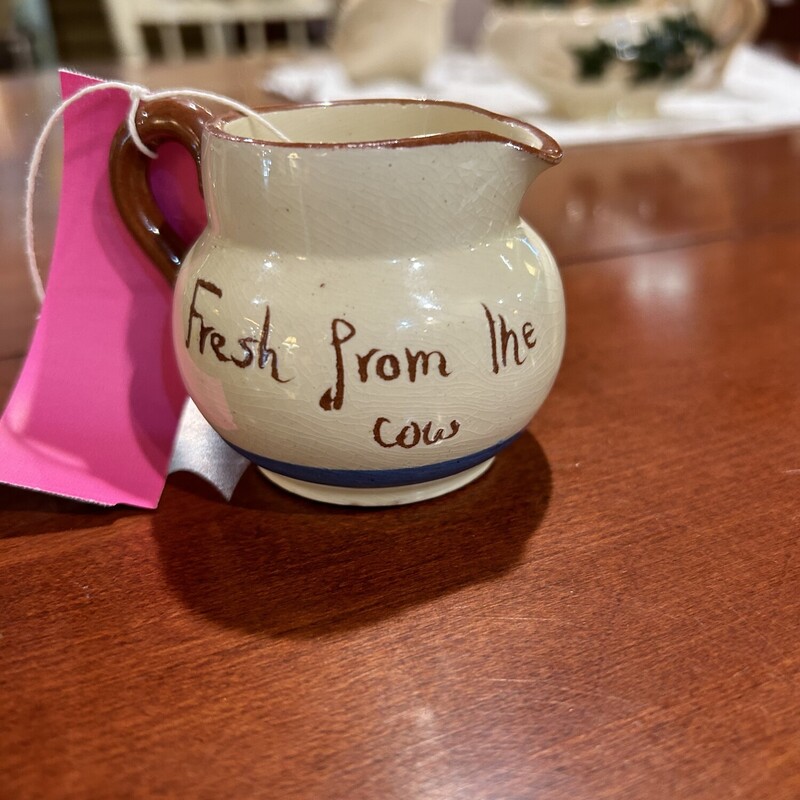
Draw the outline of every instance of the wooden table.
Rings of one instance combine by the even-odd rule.
[[[158,511],[106,510],[4,487],[0,493],[0,798],[465,798],[798,800],[800,780],[800,130],[753,135],[576,148],[539,181],[524,211],[551,244],[562,266],[569,314],[567,355],[553,393],[524,436],[472,488],[425,504],[380,511],[338,509],[301,501],[247,472],[229,506],[196,477],[170,477]],[[0,83],[2,198],[0,294],[0,393],[8,395],[37,312],[26,278],[18,232],[24,161],[56,91],[53,76]],[[193,65],[180,75],[152,68],[143,74],[152,87],[190,83],[259,103],[258,64]],[[39,222],[54,218],[56,176],[52,158],[40,193]]]

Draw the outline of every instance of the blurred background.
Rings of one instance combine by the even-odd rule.
[[[0,71],[27,70],[61,64],[87,69],[93,64],[125,59],[157,59],[180,56],[197,57],[219,50],[227,52],[243,50],[257,41],[261,47],[278,48],[293,44],[313,47],[326,42],[336,10],[336,0],[263,0],[251,3],[266,10],[261,21],[252,20],[226,25],[222,34],[197,21],[174,26],[167,32],[154,20],[176,7],[200,13],[210,5],[225,6],[225,2],[205,0],[163,0],[159,3],[129,0],[0,0]],[[759,35],[758,45],[778,52],[796,62],[800,59],[800,0],[768,0],[766,21]],[[458,46],[469,47],[475,43],[489,0],[457,0],[452,8],[451,35]],[[126,20],[136,12],[145,20],[134,40],[126,39]],[[148,10],[154,22],[146,22]]]

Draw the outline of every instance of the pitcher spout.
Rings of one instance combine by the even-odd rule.
[[[515,170],[524,175],[522,191],[518,198],[521,202],[522,195],[542,172],[560,162],[563,156],[563,152],[559,144],[550,136],[534,126],[513,118],[499,115],[486,111],[481,111],[485,119],[485,127],[476,133],[474,140],[502,144],[506,148],[516,151],[518,158],[508,160],[507,170],[511,171]],[[472,132],[464,131],[463,141],[473,140]],[[509,188],[517,182],[510,179]]]
[[[485,129],[485,139],[502,141],[528,155],[532,164],[540,171],[548,167],[558,164],[562,159],[563,151],[557,142],[547,134],[534,126],[513,118],[505,117],[484,111],[487,122]]]

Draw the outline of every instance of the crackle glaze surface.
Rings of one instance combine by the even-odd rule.
[[[491,450],[524,429],[554,383],[564,347],[564,303],[559,273],[547,246],[518,218],[518,203],[531,180],[548,164],[529,149],[540,144],[525,126],[511,130],[527,149],[501,141],[467,141],[419,146],[341,146],[368,131],[381,137],[380,125],[403,134],[440,132],[447,124],[464,125],[460,108],[423,128],[421,120],[432,112],[392,105],[373,115],[367,105],[354,116],[315,109],[269,115],[294,140],[333,139],[331,146],[307,147],[243,141],[209,133],[204,141],[203,178],[210,223],[181,268],[175,294],[174,341],[183,378],[200,410],[225,439],[271,470],[297,478],[292,467],[319,469],[315,482],[327,482],[327,471],[361,474],[362,485],[412,484],[471,468],[470,457],[492,458]],[[247,135],[247,120],[226,124],[226,133]],[[470,124],[499,122],[470,113]],[[424,470],[444,464],[440,474]]]

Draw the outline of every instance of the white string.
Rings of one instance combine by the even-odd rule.
[[[127,125],[132,140],[137,148],[150,158],[156,158],[157,154],[146,146],[140,137],[136,124],[137,111],[142,100],[155,100],[183,96],[213,101],[225,105],[258,123],[281,141],[288,142],[288,138],[266,119],[250,107],[223,95],[192,89],[176,89],[153,92],[142,86],[118,81],[109,81],[85,87],[61,102],[51,114],[37,139],[30,163],[26,181],[24,230],[25,234],[25,246],[29,275],[37,298],[41,304],[44,300],[45,292],[35,253],[33,211],[36,182],[45,146],[55,124],[70,106],[87,95],[111,89],[121,89],[129,94],[131,102],[127,117]]]

